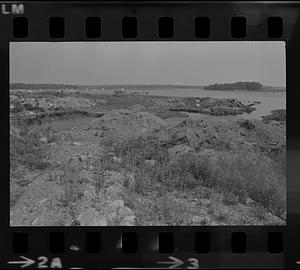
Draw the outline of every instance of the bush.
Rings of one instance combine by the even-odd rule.
[[[34,106],[33,105],[29,103],[25,103],[24,106],[25,109],[30,111],[34,110]]]
[[[226,194],[225,192],[224,197],[222,201],[225,205],[236,205],[238,202],[238,197],[236,196],[231,192],[227,193]]]
[[[159,145],[157,141],[141,137],[114,141],[110,145],[106,145],[107,150],[105,155],[100,158],[100,166],[103,170],[107,169],[117,171],[124,169],[135,174],[135,191],[142,195],[159,188],[159,183],[168,189],[177,189],[182,190],[203,187],[214,190],[219,193],[224,194],[224,203],[229,205],[236,204],[238,201],[245,204],[248,197],[261,204],[275,214],[279,216],[283,215],[286,211],[285,190],[286,180],[282,172],[282,168],[278,168],[277,163],[262,154],[258,155],[241,152],[237,153],[219,152],[214,158],[208,157],[194,153],[187,153],[175,159],[170,160],[167,149]],[[155,166],[150,165],[145,161],[150,159],[155,161]],[[113,161],[112,156],[115,155],[120,158],[120,162]],[[205,197],[209,197],[208,193]]]
[[[171,186],[176,187],[180,189],[193,188],[198,185],[202,185],[205,180],[210,177],[211,170],[206,158],[201,158],[195,154],[187,153],[178,158],[175,162],[168,163],[168,167],[166,167],[167,173],[167,178],[165,178],[164,183]]]
[[[170,225],[175,226],[190,225],[192,218],[194,215],[189,208],[185,205],[165,196],[155,198],[151,204],[141,202],[141,203],[135,205],[134,211],[136,216],[137,225],[143,225],[147,224],[158,225]]]
[[[77,207],[77,203],[80,198],[82,195],[81,185],[79,179],[79,172],[80,168],[70,161],[66,164],[65,163],[63,180],[64,186],[64,190],[62,195],[59,199],[59,201],[60,207],[65,208],[68,212],[73,222],[78,217],[79,211]]]
[[[36,169],[41,170],[45,169],[49,165],[46,161],[46,150],[44,144],[40,140],[41,134],[36,128],[27,126],[26,124],[21,124],[23,125],[19,126],[20,131],[19,135],[11,133],[10,136],[10,165],[13,170],[19,165],[24,165],[32,169]]]
[[[19,185],[12,179],[11,178],[10,185],[10,207],[14,207],[17,202],[22,195],[24,191],[24,188]]]
[[[285,191],[286,179],[281,174],[275,163],[268,158],[262,155],[257,156],[251,159],[244,153],[239,154],[234,156],[234,155],[229,158],[220,157],[217,162],[218,166],[216,166],[214,171],[208,182],[210,187],[215,188],[218,192],[227,193],[231,192],[234,196],[238,196],[239,200],[244,203],[247,197],[249,197],[255,201],[260,203],[274,214],[284,212],[286,208],[285,203]]]
[[[213,194],[213,190],[204,186],[197,186],[194,190],[196,197],[198,197],[200,199],[210,199],[211,195]]]
[[[251,214],[256,218],[260,220],[264,219],[266,211],[264,208],[260,207],[254,207],[256,208],[251,208],[250,211]]]

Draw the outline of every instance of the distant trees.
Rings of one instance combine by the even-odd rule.
[[[232,83],[212,84],[204,87],[205,90],[251,90],[261,90],[263,87],[263,85],[257,82],[235,82],[237,83]]]
[[[10,84],[10,89],[24,89],[28,90],[45,89],[57,90],[64,89],[79,89],[79,86],[77,85],[58,84],[37,84],[17,83],[14,83]]]

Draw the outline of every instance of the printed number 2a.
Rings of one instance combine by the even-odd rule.
[[[41,257],[38,257],[39,262],[38,264],[38,268],[49,268],[48,264],[47,266],[48,258],[44,256],[39,256]],[[62,268],[62,266],[60,258],[53,258],[51,262],[50,268]]]

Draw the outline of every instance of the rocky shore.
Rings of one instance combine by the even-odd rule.
[[[229,119],[218,117],[195,120],[184,114],[190,111],[215,115],[241,114],[255,109],[250,105],[246,105],[235,99],[158,97],[146,95],[119,96],[105,95],[87,95],[81,96],[75,93],[70,96],[58,97],[52,95],[30,94],[11,95],[10,163],[10,176],[11,205],[10,222],[11,226],[103,226],[232,225],[284,225],[286,221],[286,198],[285,157],[286,153],[285,122],[282,110],[262,120]],[[35,118],[64,116],[70,113],[77,114],[93,113],[96,118],[79,127],[75,127],[58,132],[49,128],[41,129],[33,122],[29,124],[23,121],[14,121],[14,119],[27,119],[28,112],[35,112]],[[176,118],[175,123],[168,120]]]

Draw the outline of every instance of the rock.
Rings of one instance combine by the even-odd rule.
[[[88,156],[86,155],[77,155],[77,156],[80,162],[81,161],[82,162],[87,160],[88,158]]]
[[[145,160],[145,163],[151,166],[154,166],[156,164],[156,160],[150,159],[152,160]]]
[[[135,189],[135,181],[134,176],[133,174],[129,174],[127,171],[125,174],[124,172],[124,184],[123,182],[124,187],[130,190],[134,191]]]
[[[114,156],[112,159],[114,162],[121,163],[122,159]]]
[[[248,197],[246,200],[246,204],[248,205],[252,205],[255,204],[255,201]]]
[[[247,134],[242,130],[240,130],[240,134],[241,136],[245,136]]]
[[[127,217],[123,219],[120,225],[123,226],[134,226],[135,224],[135,219],[136,219],[135,215],[130,215],[132,216],[127,216]]]
[[[126,206],[122,208],[122,215],[123,217],[134,216],[134,212],[128,207]]]
[[[121,185],[112,185],[105,189],[105,195],[109,198],[107,199],[114,200],[123,198],[123,194],[125,193],[124,191],[124,187]]]
[[[242,120],[242,119],[238,121],[241,127],[246,129],[248,130],[252,130],[256,127],[255,126],[252,121],[247,119],[246,120]]]
[[[37,225],[39,223],[39,219],[37,218],[36,218],[32,221],[31,225]]]
[[[40,206],[45,202],[50,199],[48,198],[44,198],[46,199],[43,199],[37,202],[38,205]]]
[[[108,206],[111,210],[112,211],[114,211],[118,209],[119,208],[125,207],[124,206],[124,201],[120,199],[116,199],[118,200],[115,200],[109,203]]]
[[[77,219],[79,222],[81,226],[107,226],[107,221],[105,217],[99,214],[99,213],[96,209],[92,208],[87,208],[89,209],[84,209],[84,210]]]
[[[193,151],[193,148],[189,146],[184,144],[179,144],[181,145],[177,145],[170,149],[169,150],[170,157],[173,158],[187,153]]]
[[[211,222],[208,217],[206,217],[194,216],[192,219],[192,223],[199,225],[207,225],[209,224],[210,226],[210,222]]]
[[[89,186],[85,191],[84,189],[83,195],[89,199],[92,199],[96,197],[96,192],[94,186]]]
[[[117,214],[114,212],[112,212],[108,214],[107,217],[107,221],[109,225],[115,225],[115,222],[117,218]]]
[[[40,138],[40,141],[44,143],[47,143],[48,141],[49,140],[45,137],[41,137],[43,138]]]
[[[192,218],[192,222],[197,224],[201,222],[202,220],[203,219],[199,216],[195,216]]]
[[[136,104],[131,107],[130,108],[131,110],[136,111],[141,111],[145,110],[145,107],[144,106],[139,104]]]
[[[141,111],[120,109],[121,110],[113,110],[108,112],[103,116],[94,120],[89,126],[86,130],[91,130],[98,131],[105,136],[109,136],[113,135],[121,137],[128,136],[136,136],[140,135],[146,131],[163,126],[167,126],[166,122],[162,119],[150,113]]]
[[[104,177],[105,188],[115,184],[124,184],[124,177],[121,173],[113,171],[105,171],[103,175]]]
[[[279,124],[280,126],[280,122],[275,120],[271,120],[270,122],[269,120],[269,124],[278,126]]]
[[[81,146],[82,144],[79,142],[73,142],[73,145],[77,146]]]
[[[89,182],[91,182],[93,177],[93,174],[87,170],[84,169],[80,171],[79,176],[80,178]]]

